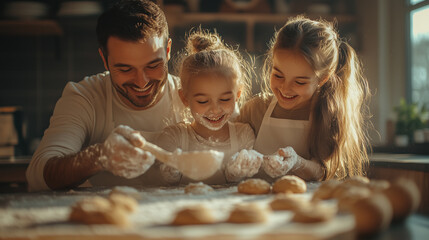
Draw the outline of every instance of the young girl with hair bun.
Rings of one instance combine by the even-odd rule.
[[[262,93],[247,102],[241,110],[238,121],[250,124],[257,134],[254,149],[265,155],[259,176],[271,180],[287,174],[296,175],[306,180],[319,180],[345,177],[364,174],[364,168],[368,161],[367,149],[368,143],[366,119],[369,115],[366,99],[370,96],[368,84],[362,73],[357,55],[351,46],[339,37],[331,23],[323,21],[315,21],[299,16],[288,21],[275,35],[265,63],[263,76],[264,84]]]
[[[218,35],[201,30],[197,30],[188,36],[187,45],[179,66],[179,74],[181,81],[179,92],[182,101],[187,108],[188,121],[165,128],[156,141],[159,146],[172,152],[178,148],[184,151],[201,150],[211,149],[224,152],[225,156],[222,167],[215,175],[203,181],[207,184],[221,184],[232,181],[237,181],[245,177],[250,177],[257,173],[262,161],[262,155],[252,150],[255,138],[252,128],[247,124],[229,121],[238,114],[239,107],[250,91],[249,77],[250,69],[238,52],[226,46]],[[160,168],[161,174],[166,181],[171,184],[179,183],[184,184],[191,181],[174,168],[161,164]],[[241,163],[246,164],[246,168],[237,175],[237,170],[242,168]]]

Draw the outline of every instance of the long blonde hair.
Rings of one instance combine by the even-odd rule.
[[[263,96],[267,97],[271,92],[269,85],[273,62],[273,54],[276,49],[289,49],[299,51],[312,67],[321,85],[315,93],[312,99],[311,125],[307,141],[311,158],[319,159],[326,169],[325,179],[336,178],[344,178],[348,176],[361,175],[365,174],[364,170],[369,161],[367,149],[369,142],[367,130],[370,123],[366,121],[369,117],[369,110],[367,102],[370,96],[368,83],[362,73],[361,64],[354,49],[346,42],[340,39],[332,24],[323,20],[319,21],[311,20],[302,16],[298,16],[290,20],[275,34],[264,65],[263,78]],[[327,82],[322,85],[322,81],[327,78]]]
[[[251,89],[251,73],[252,69],[249,64],[241,55],[239,51],[225,44],[221,38],[217,33],[211,33],[207,30],[203,30],[200,28],[190,33],[187,39],[187,46],[177,61],[176,66],[179,66],[178,73],[180,77],[181,90],[185,93],[190,80],[199,75],[205,73],[215,74],[230,79],[235,80],[237,87],[242,91],[238,103],[238,109],[245,101],[249,97]]]

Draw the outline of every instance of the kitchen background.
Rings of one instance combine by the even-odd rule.
[[[173,54],[184,46],[185,33],[193,27],[216,29],[227,43],[236,46],[243,52],[247,52],[256,59],[256,69],[260,67],[267,44],[275,29],[280,27],[288,17],[303,14],[316,19],[321,17],[330,20],[336,19],[340,34],[349,40],[356,49],[360,57],[373,94],[370,104],[374,129],[370,131],[373,145],[377,147],[392,146],[394,133],[393,131],[394,107],[398,105],[402,97],[410,99],[408,94],[407,67],[407,0],[246,0],[157,0],[166,13],[173,42]],[[68,1],[40,0],[38,1],[2,1],[0,7],[0,68],[1,74],[0,107],[15,106],[19,108],[1,111],[0,117],[14,111],[15,125],[23,125],[23,131],[18,131],[16,137],[18,145],[14,147],[15,155],[31,155],[44,131],[49,125],[49,119],[66,83],[70,81],[80,81],[85,76],[105,71],[98,53],[95,31],[97,17],[103,9],[109,7],[115,0],[93,1]]]

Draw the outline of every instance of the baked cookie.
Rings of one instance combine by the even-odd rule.
[[[229,217],[226,222],[233,223],[262,223],[267,221],[270,211],[269,209],[263,207],[256,203],[246,203],[242,204],[237,204],[234,208],[230,213]]]
[[[392,208],[390,204],[388,199],[382,194],[372,194],[371,196],[357,200],[350,208],[354,216],[355,220],[355,228],[357,232],[361,235],[366,235],[373,234],[387,228],[391,222],[392,216]]]
[[[197,205],[193,206],[187,207],[177,212],[175,217],[172,223],[174,225],[189,225],[210,224],[215,223],[215,218],[211,210],[206,207],[202,205]]]
[[[312,204],[308,204],[304,206],[306,207],[297,208],[293,211],[294,213],[292,220],[293,222],[306,223],[312,223],[323,222],[327,221],[331,219],[336,215],[337,209],[334,207],[326,205],[319,203],[314,203]]]
[[[298,177],[293,175],[286,175],[275,181],[275,182],[272,187],[273,192],[276,193],[302,193],[306,192],[307,188],[305,181]]]
[[[214,191],[214,189],[210,186],[201,182],[197,182],[199,183],[190,183],[184,188],[184,192],[187,194],[201,194],[199,195],[207,194]]]
[[[271,185],[266,181],[261,179],[248,179],[239,183],[237,188],[239,193],[250,194],[256,195],[259,194],[265,194],[270,193],[271,189]]]
[[[128,212],[122,207],[118,207],[109,200],[101,197],[93,197],[89,198],[83,199],[72,206],[71,211],[69,216],[69,220],[73,222],[77,222],[87,224],[111,224],[119,226],[124,227],[129,225],[128,216]]]
[[[298,208],[305,207],[308,203],[309,205],[309,201],[301,197],[297,197],[297,196],[289,194],[278,194],[269,204],[272,210],[294,210]]]
[[[321,184],[313,194],[312,198],[313,202],[315,200],[324,200],[331,199],[333,198],[333,194],[334,190],[342,183],[338,180],[334,179],[330,180],[328,180],[321,183]]]

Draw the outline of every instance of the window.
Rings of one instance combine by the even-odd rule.
[[[411,96],[410,94],[411,101],[421,104],[425,104],[429,108],[429,0],[410,0],[409,3],[409,48],[410,52],[409,59],[409,73],[411,81],[410,84]]]

